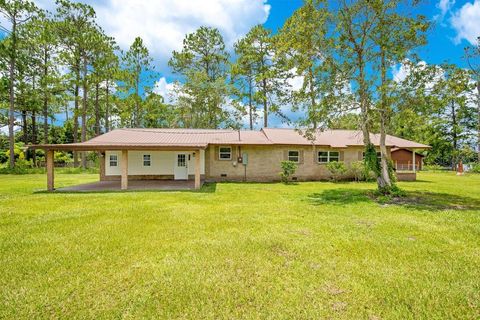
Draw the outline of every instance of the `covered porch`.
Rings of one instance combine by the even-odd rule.
[[[418,153],[416,152],[424,149],[406,148],[399,149],[398,148],[391,151],[391,156],[398,181],[416,181],[417,171],[421,170],[423,162],[423,155],[416,154]]]
[[[75,144],[51,145],[44,145],[34,146],[45,150],[47,179],[47,191],[55,191],[55,178],[54,155],[55,151],[97,152],[99,156],[100,170],[99,182],[61,188],[57,191],[100,191],[133,190],[196,190],[200,189],[202,184],[201,175],[201,150],[205,150],[205,146],[191,146],[187,147],[177,146],[141,145],[132,146],[108,145],[94,145],[82,143]],[[181,180],[165,179],[144,179],[132,176],[129,170],[129,152],[142,151],[148,152],[152,151],[187,152],[193,155],[193,177],[188,178],[188,173],[185,178]],[[120,172],[119,179],[111,180],[105,179],[105,158],[106,150],[112,150],[117,152],[120,156],[119,162]]]
[[[187,190],[193,190],[197,189],[193,180],[186,180],[182,181],[178,180],[133,180],[128,182],[128,190],[145,191],[151,191],[158,190],[162,191]],[[121,191],[121,181],[117,180],[115,181],[100,181],[89,183],[65,187],[59,188],[54,191],[58,192],[91,192],[114,191]],[[199,186],[203,185],[203,181],[201,181]]]

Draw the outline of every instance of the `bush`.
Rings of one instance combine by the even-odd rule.
[[[73,158],[72,157],[69,153],[65,152],[55,152],[54,155],[54,162],[58,164],[68,164],[73,162]]]
[[[290,181],[290,177],[294,174],[297,168],[297,164],[295,162],[291,161],[282,161],[281,164],[282,173],[281,171],[280,174],[282,182],[287,183]]]
[[[353,181],[358,181],[365,180],[365,169],[363,161],[357,161],[350,163],[347,170],[347,174],[348,176],[353,178],[355,180]]]
[[[470,166],[469,172],[474,173],[480,173],[480,163],[472,163]]]
[[[330,172],[332,176],[332,180],[335,181],[339,181],[344,178],[347,171],[347,169],[344,163],[342,162],[328,162],[326,166],[327,168]]]

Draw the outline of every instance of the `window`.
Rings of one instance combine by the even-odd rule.
[[[340,152],[336,151],[319,151],[318,154],[318,161],[319,163],[338,162],[340,161]]]
[[[148,167],[152,166],[151,165],[151,155],[147,154],[143,155],[143,166]]]
[[[116,167],[118,164],[118,156],[113,154],[109,156],[109,166],[112,167]]]
[[[322,151],[318,152],[318,162],[323,163],[327,163],[329,160],[329,152],[327,151]]]
[[[294,162],[298,163],[299,161],[299,151],[288,151],[288,160]]]
[[[330,151],[329,154],[329,162],[338,162],[340,159],[340,155],[338,151]]]
[[[219,147],[219,159],[222,160],[231,160],[232,158],[232,151],[231,147]]]
[[[177,157],[177,167],[186,167],[186,155],[184,154],[178,154]]]

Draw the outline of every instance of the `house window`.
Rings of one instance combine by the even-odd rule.
[[[113,154],[109,156],[109,166],[112,167],[117,167],[118,165],[118,156]]]
[[[148,167],[152,166],[151,165],[151,155],[147,154],[143,155],[143,166]]]
[[[340,158],[340,153],[337,151],[330,151],[329,154],[329,162],[339,162]]]
[[[288,151],[288,161],[290,161],[298,163],[299,161],[299,151]]]
[[[222,160],[231,160],[232,158],[232,148],[230,147],[219,147],[219,159]]]
[[[338,162],[340,161],[340,152],[336,151],[319,151],[318,154],[318,161],[319,163]]]
[[[177,167],[186,167],[186,155],[184,154],[178,154],[177,157]]]
[[[319,151],[318,154],[318,162],[321,163],[327,163],[329,160],[329,152],[327,151]]]

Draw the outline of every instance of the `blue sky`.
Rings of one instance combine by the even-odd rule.
[[[426,16],[432,24],[432,26],[427,35],[428,41],[427,45],[418,49],[419,58],[430,64],[437,64],[445,62],[454,63],[461,67],[467,67],[466,62],[463,58],[464,48],[473,43],[475,38],[480,35],[480,0],[461,1],[449,0],[432,0],[424,2],[418,9],[417,12]],[[265,2],[269,7],[268,16],[263,24],[268,28],[275,32],[279,29],[292,13],[302,5],[302,0],[270,0]],[[171,75],[169,70],[165,70],[163,74],[166,82],[172,81],[175,77]]]

